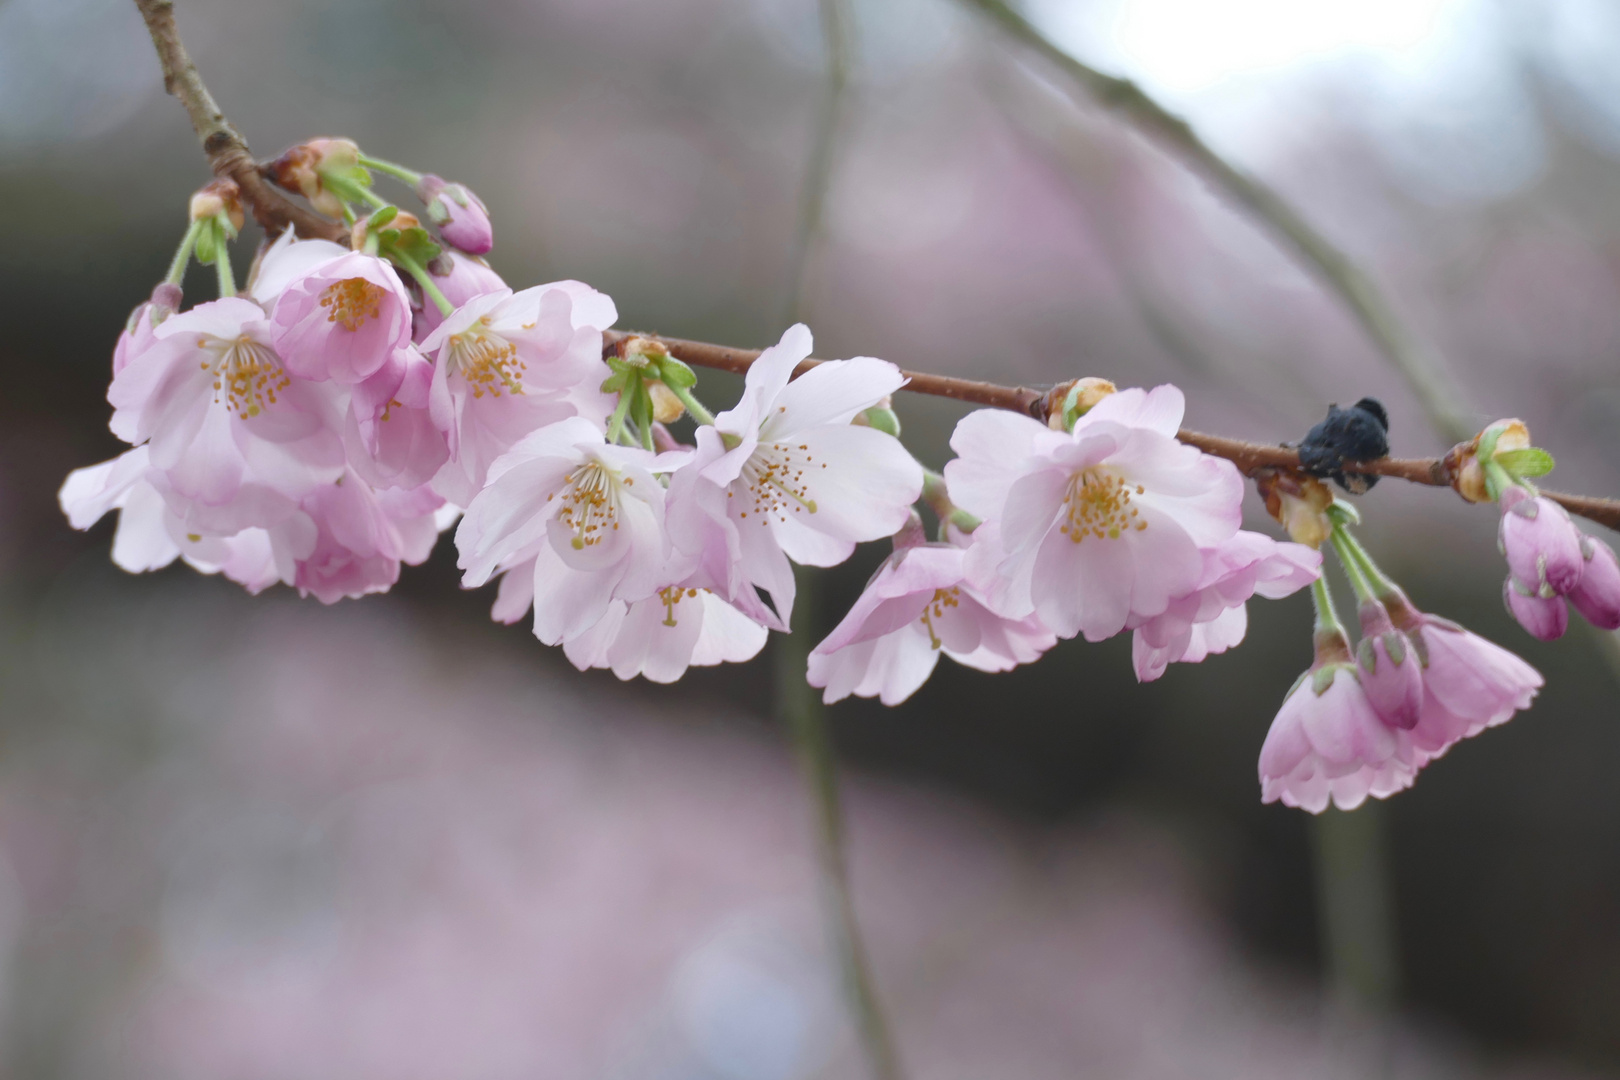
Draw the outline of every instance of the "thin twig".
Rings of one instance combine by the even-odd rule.
[[[1240,171],[1211,150],[1185,121],[1166,110],[1130,80],[1109,76],[1074,58],[1045,36],[1005,0],[961,0],[994,20],[1007,32],[1062,70],[1094,100],[1124,116],[1133,126],[1173,152],[1230,199],[1244,207],[1281,238],[1337,294],[1368,335],[1404,377],[1435,430],[1453,443],[1472,436],[1474,425],[1460,409],[1438,358],[1415,336],[1406,329],[1373,279],[1301,216],[1288,202],[1260,181]]]
[[[1026,387],[1012,387],[921,372],[901,370],[908,380],[904,390],[1017,412],[1045,421],[1049,403],[1049,391]],[[1178,439],[1207,453],[1232,461],[1245,476],[1263,469],[1299,469],[1299,452],[1290,446],[1261,444],[1184,429],[1178,432]],[[655,338],[667,346],[675,357],[694,366],[744,373],[761,352],[631,331],[610,331],[604,336],[609,347],[631,337]],[[1394,478],[1429,486],[1446,487],[1452,485],[1452,471],[1445,458],[1384,458],[1356,464],[1354,472]],[[1569,512],[1620,531],[1620,500],[1542,490],[1543,494],[1564,506]],[[824,361],[810,358],[794,369],[797,376]]]
[[[276,234],[291,226],[300,237],[343,241],[348,231],[340,224],[292,203],[265,180],[242,135],[229,123],[211,95],[180,40],[174,21],[172,0],[134,0],[149,31],[161,64],[165,89],[184,105],[214,174],[236,181],[257,222],[269,233]]]

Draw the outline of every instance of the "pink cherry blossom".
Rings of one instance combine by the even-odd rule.
[[[373,377],[386,366],[403,366],[398,354],[411,344],[413,314],[409,295],[392,266],[378,257],[358,252],[348,252],[318,264],[293,279],[279,292],[270,311],[275,328],[275,346],[288,374],[304,379],[354,384]]]
[[[441,293],[452,305],[459,307],[475,297],[507,290],[508,286],[498,274],[481,259],[448,250],[430,262],[426,268],[432,280]],[[433,300],[424,297],[417,305],[414,324],[414,339],[420,342],[443,322],[445,317]]]
[[[1014,620],[997,613],[968,579],[963,548],[955,544],[903,544],[897,539],[896,547],[843,620],[809,655],[809,685],[824,689],[823,701],[830,704],[851,695],[877,697],[886,705],[897,705],[913,694],[932,673],[942,653],[967,666],[992,673],[1033,661],[1055,644],[1055,636],[1030,615]]]
[[[671,585],[633,603],[615,599],[595,625],[564,643],[564,653],[578,669],[609,668],[623,681],[639,675],[657,683],[671,683],[682,677],[690,666],[709,666],[752,659],[764,646],[768,630],[710,589],[691,586]]]
[[[154,340],[153,328],[178,310],[183,299],[179,285],[165,282],[155,287],[150,299],[134,309],[116,343],[112,369],[115,376],[128,364],[130,357],[144,351]]]
[[[1446,619],[1418,611],[1398,589],[1382,598],[1395,627],[1407,635],[1423,664],[1424,703],[1418,723],[1409,733],[1414,746],[1429,759],[1441,756],[1453,743],[1511,719],[1516,711],[1527,708],[1544,682],[1540,674],[1517,656]]]
[[[1539,640],[1552,641],[1561,638],[1568,628],[1569,615],[1566,600],[1555,592],[1548,596],[1543,596],[1522,584],[1512,573],[1503,582],[1503,598],[1505,607],[1522,628]]]
[[[481,200],[466,186],[455,182],[448,182],[433,174],[425,174],[415,188],[427,211],[428,216],[448,244],[471,255],[483,255],[493,247],[493,232],[487,209]]]
[[[343,447],[338,433],[340,401],[327,389],[290,377],[271,343],[272,328],[258,303],[234,296],[214,301],[169,318],[153,329],[155,341],[115,376],[107,397],[115,409],[110,425],[115,434],[133,444],[150,444],[150,465],[164,472],[172,494],[212,507],[230,503],[246,484],[258,484],[294,499],[335,478],[343,468]]]
[[[602,618],[613,600],[631,603],[646,598],[681,574],[671,571],[671,548],[664,526],[664,490],[655,474],[671,471],[689,459],[686,452],[663,455],[607,443],[601,430],[585,418],[573,417],[541,428],[522,439],[490,467],[488,484],[471,502],[456,535],[465,588],[477,587],[499,572],[530,564],[536,636],[548,644],[558,644],[587,631]]]
[[[1383,798],[1411,786],[1423,759],[1412,747],[1407,733],[1385,725],[1369,700],[1353,666],[1342,660],[1316,666],[1294,686],[1275,718],[1261,750],[1259,768],[1263,803],[1278,802],[1318,814],[1331,802],[1343,810],[1354,810],[1369,796]]]
[[[1185,403],[1180,390],[1166,384],[1150,392],[1131,388],[1106,397],[1077,421],[1072,433],[1057,432],[1028,417],[996,409],[973,412],[958,424],[951,443],[959,456],[944,469],[953,501],[969,513],[998,524],[1006,556],[999,570],[1012,585],[1008,598],[1022,610],[1032,610],[1060,637],[1108,638],[1133,623],[1166,613],[1173,600],[1195,591],[1204,572],[1203,551],[1231,539],[1238,532],[1243,483],[1234,465],[1175,441]]]
[[[379,488],[394,487],[414,488],[430,482],[449,459],[449,449],[445,433],[435,424],[429,404],[434,365],[413,346],[407,346],[396,354],[403,366],[396,379],[388,369],[353,388],[351,407],[345,416],[344,439],[350,465],[369,483]]]
[[[614,401],[598,389],[610,372],[602,359],[602,331],[617,318],[610,298],[579,282],[558,282],[515,293],[489,293],[469,299],[423,340],[421,350],[436,361],[428,401],[434,425],[447,433],[450,459],[433,480],[435,489],[456,505],[466,506],[484,485],[490,464],[533,430],[578,415],[603,428]]]
[[[1322,554],[1302,544],[1275,541],[1261,534],[1240,530],[1230,540],[1202,550],[1203,572],[1196,589],[1173,599],[1161,615],[1134,618],[1128,623],[1134,631],[1133,661],[1139,681],[1151,681],[1161,676],[1170,662],[1196,662],[1241,643],[1247,624],[1245,604],[1254,594],[1274,600],[1294,593],[1319,577]]]
[[[117,459],[71,472],[58,498],[73,527],[87,529],[111,509],[120,511],[112,555],[114,563],[132,574],[160,569],[180,557],[199,572],[221,573],[256,593],[277,582],[293,583],[297,560],[308,556],[315,544],[315,524],[293,504],[282,501],[279,514],[268,515],[270,526],[238,528],[226,523],[227,535],[214,535],[196,531],[209,527],[195,518],[187,520],[171,506],[162,489],[164,474],[150,466],[147,446],[133,448]],[[259,500],[260,506],[278,501],[273,494]]]
[[[1583,535],[1581,539],[1584,566],[1579,584],[1568,595],[1568,599],[1589,622],[1603,630],[1620,630],[1620,564],[1613,549],[1606,542],[1591,536]]]
[[[302,507],[317,526],[313,550],[298,562],[294,583],[302,595],[312,595],[327,605],[344,598],[385,591],[397,581],[401,563],[416,565],[426,560],[441,529],[443,499],[428,488],[375,490],[351,470],[331,484],[324,485],[303,500]]]
[[[740,402],[697,431],[696,457],[670,480],[671,530],[677,543],[735,604],[756,586],[767,589],[783,622],[790,618],[795,584],[789,560],[811,566],[832,566],[848,558],[856,543],[892,535],[906,520],[923,484],[922,470],[896,438],[869,427],[850,424],[854,417],[898,389],[905,381],[893,364],[867,357],[828,362],[789,382],[794,369],[812,350],[809,328],[798,323],[749,367]]]

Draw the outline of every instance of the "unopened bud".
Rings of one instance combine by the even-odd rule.
[[[223,212],[235,230],[240,230],[245,221],[239,186],[233,179],[222,177],[212,181],[200,189],[192,196],[189,206],[189,216],[192,221],[212,220]]]
[[[898,417],[892,408],[892,396],[885,396],[878,404],[867,409],[855,416],[852,423],[857,426],[867,426],[897,438],[901,435],[901,425]]]
[[[1327,512],[1334,502],[1333,493],[1320,480],[1299,473],[1268,469],[1257,473],[1254,478],[1268,511],[1285,529],[1294,541],[1316,548],[1330,537],[1333,526]]]
[[[684,404],[664,383],[657,381],[648,381],[646,385],[652,402],[654,419],[657,423],[664,424],[672,423],[685,414],[686,409]]]
[[[645,366],[650,362],[664,359],[670,356],[669,348],[663,342],[653,338],[637,336],[626,339],[620,346],[621,357],[638,366]]]
[[[1521,420],[1505,419],[1493,423],[1468,443],[1460,444],[1448,453],[1446,462],[1453,476],[1453,487],[1465,500],[1476,503],[1494,501],[1486,477],[1485,462],[1493,459],[1496,453],[1530,449],[1532,445],[1528,428]]]
[[[426,207],[429,218],[437,227],[447,243],[469,254],[481,255],[491,250],[493,243],[492,227],[486,207],[472,191],[460,183],[448,182],[433,174],[426,174],[416,185],[416,192]]]
[[[402,232],[409,229],[422,227],[420,220],[410,212],[391,207],[396,211],[392,216],[378,224],[376,215],[359,219],[351,229],[351,246],[356,250],[363,249],[369,233],[384,228]]]
[[[289,149],[267,167],[268,176],[279,186],[303,195],[315,210],[332,217],[342,217],[344,201],[324,185],[323,175],[352,174],[359,168],[360,148],[351,140],[340,138],[317,138]]]
[[[1109,380],[1097,377],[1085,377],[1056,386],[1049,393],[1048,426],[1055,430],[1066,431],[1072,429],[1075,421],[1088,412],[1106,397],[1117,392],[1117,387]]]

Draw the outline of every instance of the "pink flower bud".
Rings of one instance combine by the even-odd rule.
[[[1537,592],[1546,584],[1559,594],[1569,593],[1579,582],[1584,565],[1581,548],[1581,534],[1561,506],[1541,496],[1532,496],[1525,489],[1515,486],[1501,496],[1502,515],[1499,532],[1499,544],[1513,576]]]
[[[1568,610],[1563,597],[1549,589],[1550,595],[1545,595],[1522,584],[1515,576],[1510,574],[1503,586],[1504,602],[1509,612],[1528,633],[1543,641],[1557,640],[1566,632],[1568,621]]]
[[[452,246],[469,254],[480,255],[487,253],[493,246],[492,228],[487,209],[480,199],[462,184],[445,181],[434,174],[426,174],[417,185],[417,192],[427,209],[428,217],[438,228],[443,239]]]
[[[1395,629],[1385,608],[1375,599],[1362,605],[1359,612],[1363,635],[1357,650],[1358,676],[1369,700],[1384,723],[1405,730],[1415,727],[1420,718],[1424,700],[1421,663],[1406,635]]]
[[[1620,630],[1620,564],[1613,550],[1603,541],[1590,536],[1582,536],[1581,541],[1585,564],[1579,584],[1567,596],[1582,615],[1593,625],[1605,630]]]

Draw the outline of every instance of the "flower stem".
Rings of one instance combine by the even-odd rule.
[[[625,420],[631,402],[632,394],[626,390],[620,392],[618,402],[610,418],[606,433],[606,441],[612,444],[618,444],[625,433]]]
[[[1355,549],[1356,543],[1345,526],[1336,524],[1331,532],[1330,537],[1334,550],[1359,602],[1364,602],[1373,598],[1373,591],[1367,578],[1359,563]]]
[[[1335,549],[1339,550],[1339,533],[1343,534],[1344,551],[1348,553],[1365,581],[1372,595],[1381,600],[1404,596],[1402,590],[1378,567],[1369,554],[1352,533],[1341,527],[1335,527]]]
[[[389,175],[413,187],[423,179],[422,175],[398,164],[375,158],[362,154],[357,162],[364,167]]]
[[[455,305],[449,301],[435,283],[431,279],[431,275],[415,259],[394,247],[389,251],[389,257],[413,276],[425,293],[438,306],[442,315],[449,316],[455,309]]]
[[[218,282],[219,294],[222,298],[236,296],[236,290],[232,268],[230,263],[229,250],[222,229],[216,240],[215,266]]]
[[[794,633],[777,637],[774,644],[777,710],[787,724],[814,807],[818,865],[824,917],[830,939],[839,960],[847,1001],[858,1023],[860,1038],[876,1080],[900,1080],[903,1074],[875,986],[853,904],[844,849],[844,829],[834,749],[826,720],[826,710],[805,677],[810,638],[814,637],[814,593],[809,587],[809,572],[797,567],[798,595],[793,616]]]
[[[694,396],[689,389],[676,386],[666,383],[664,384],[684,406],[698,424],[712,426],[714,422],[714,415],[701,403]]]
[[[168,284],[179,285],[189,264],[199,233],[206,222],[199,220],[195,220],[190,223],[170,264],[165,280]]]

